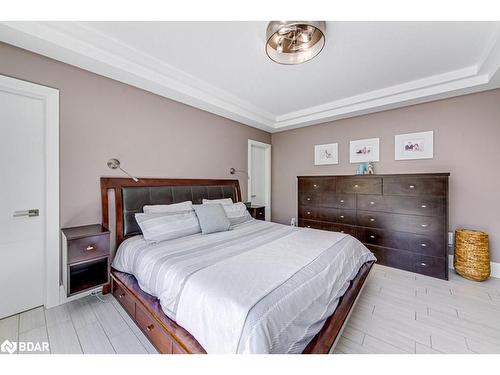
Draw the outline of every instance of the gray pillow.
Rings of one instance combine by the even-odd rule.
[[[212,233],[225,231],[229,230],[231,224],[221,204],[206,204],[204,205],[193,205],[195,212],[197,217],[203,234],[207,234]]]

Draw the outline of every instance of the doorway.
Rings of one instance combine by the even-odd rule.
[[[48,308],[59,304],[59,90],[4,76],[0,76],[0,229],[0,315],[0,319],[44,304]]]
[[[265,214],[267,222],[271,220],[271,146],[272,145],[253,140],[248,140],[248,200],[252,202],[253,205],[260,205],[265,206]]]

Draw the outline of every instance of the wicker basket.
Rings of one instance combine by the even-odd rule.
[[[490,275],[490,268],[489,245],[488,234],[484,232],[464,229],[458,229],[455,233],[455,242],[454,265],[455,271],[460,275],[465,278],[476,281],[485,281]]]

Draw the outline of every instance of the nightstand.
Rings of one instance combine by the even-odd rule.
[[[257,205],[248,205],[247,208],[249,212],[252,217],[258,220],[265,220],[265,206]]]
[[[100,224],[95,224],[61,229],[62,234],[63,284],[68,297],[109,283],[110,241],[110,232]]]

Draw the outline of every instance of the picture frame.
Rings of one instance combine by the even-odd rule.
[[[329,144],[315,145],[314,150],[314,165],[329,165],[338,164],[338,143],[331,143]]]
[[[366,139],[350,141],[350,163],[379,162],[379,146],[380,142],[379,138],[372,138],[370,139]]]
[[[395,160],[406,160],[429,159],[433,159],[433,151],[434,147],[433,142],[433,131],[425,131],[427,132],[422,132],[403,134],[395,136]]]

